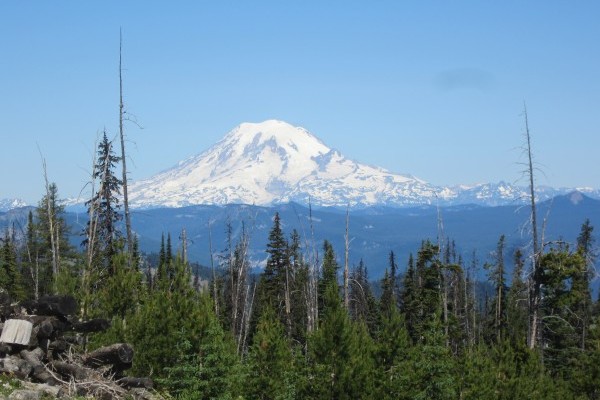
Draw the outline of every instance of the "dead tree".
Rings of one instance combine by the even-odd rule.
[[[349,287],[348,283],[349,275],[349,204],[347,208],[346,218],[345,241],[345,257],[343,278],[344,298],[344,305],[347,311],[349,308]]]
[[[533,350],[537,345],[539,333],[541,298],[541,282],[540,247],[538,239],[536,206],[533,161],[530,135],[526,105],[524,103],[524,112],[525,132],[527,160],[527,172],[529,184],[531,215],[532,243],[533,249],[532,266],[533,270],[530,276],[529,323],[528,347]]]
[[[214,259],[212,243],[212,236],[211,221],[208,222],[209,236],[209,244],[210,260],[212,273],[213,287],[213,294],[215,313],[216,316],[219,316],[218,297],[218,292],[216,274],[214,263]]]
[[[129,208],[127,175],[126,158],[124,135],[124,129],[123,125],[124,119],[123,88],[122,71],[122,34],[120,30],[119,62],[119,120],[119,127],[121,150],[122,174],[123,199],[125,219],[127,240],[127,246],[128,254],[131,255],[133,250],[133,238],[132,234],[130,212]]]
[[[53,282],[53,290],[56,291],[56,280],[59,270],[59,250],[58,246],[59,238],[55,229],[58,225],[55,220],[54,210],[52,204],[50,186],[48,180],[46,162],[42,156],[43,171],[45,184],[46,198],[46,208],[48,220],[48,227],[51,247]]]

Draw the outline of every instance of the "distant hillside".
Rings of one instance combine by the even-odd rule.
[[[210,262],[208,225],[212,226],[213,248],[215,252],[225,250],[225,229],[228,222],[232,225],[234,237],[239,237],[243,225],[251,237],[251,257],[257,265],[266,260],[265,248],[274,213],[279,212],[282,220],[284,232],[289,235],[296,228],[303,238],[305,247],[316,247],[319,253],[324,239],[332,242],[341,262],[344,248],[345,211],[337,209],[312,210],[314,241],[311,234],[309,209],[297,204],[291,203],[270,207],[263,207],[243,205],[213,206],[193,206],[174,209],[170,208],[135,211],[132,215],[134,229],[140,238],[141,248],[145,251],[158,251],[161,234],[171,233],[173,244],[178,243],[181,230],[185,228],[190,241],[188,248],[190,258],[208,266]],[[373,278],[381,276],[387,265],[388,253],[394,250],[402,269],[411,253],[415,253],[424,239],[437,240],[438,212],[436,207],[426,206],[415,208],[372,208],[350,212],[350,260],[353,265],[363,258]],[[467,205],[440,208],[444,237],[455,241],[458,250],[469,263],[474,249],[480,262],[487,261],[489,253],[494,250],[500,235],[506,235],[507,250],[511,252],[518,247],[527,246],[529,240],[528,207],[514,206],[484,207]],[[544,234],[546,241],[560,238],[574,243],[584,219],[589,218],[594,226],[600,226],[600,202],[577,193],[566,196],[560,196],[539,205],[540,218],[546,219]],[[71,225],[77,225],[74,215],[69,215]],[[80,215],[78,225],[82,226],[84,216]]]
[[[216,254],[226,248],[225,230],[228,222],[232,225],[234,238],[239,237],[244,226],[252,241],[250,256],[256,266],[260,266],[267,258],[265,248],[274,213],[280,213],[284,231],[288,236],[296,228],[300,234],[308,257],[314,246],[320,253],[323,239],[332,242],[341,263],[344,249],[345,210],[334,208],[312,209],[313,242],[309,209],[293,202],[270,207],[239,205],[215,206],[197,206],[135,210],[132,214],[133,227],[140,240],[141,249],[146,252],[158,252],[161,235],[170,233],[175,247],[180,244],[179,235],[184,227],[189,241],[188,250],[190,259],[210,266],[208,225],[212,226],[213,248]],[[416,253],[423,240],[437,241],[438,208],[430,206],[408,208],[375,207],[350,211],[350,265],[356,265],[362,257],[373,279],[380,277],[387,266],[389,252],[394,251],[402,270],[410,253]],[[455,240],[458,251],[467,262],[471,262],[473,250],[480,263],[489,260],[489,254],[494,250],[500,234],[506,235],[508,263],[511,253],[518,247],[529,246],[528,207],[516,206],[483,207],[472,205],[440,207],[444,238]],[[575,192],[569,195],[558,197],[539,204],[539,217],[545,220],[544,239],[548,241],[560,239],[574,243],[584,220],[589,218],[593,226],[600,226],[600,201]],[[0,213],[0,228],[13,224],[18,228],[26,225],[28,207]],[[85,213],[68,213],[67,218],[73,234],[72,242],[78,246],[81,241],[80,233],[87,222]]]

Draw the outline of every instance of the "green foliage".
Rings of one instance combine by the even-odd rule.
[[[367,327],[371,335],[374,335],[377,329],[378,319],[379,315],[377,307],[377,301],[371,290],[371,285],[369,281],[367,269],[361,259],[358,266],[354,269],[350,275],[349,283],[350,293],[350,307],[349,311],[350,315],[354,321],[364,323]]]
[[[176,348],[179,337],[177,333],[183,330],[196,351],[202,333],[206,328],[213,312],[210,300],[207,296],[199,297],[190,285],[191,277],[186,265],[182,263],[180,259],[174,261],[175,276],[172,282],[162,281],[158,288],[149,292],[141,298],[139,308],[129,319],[126,336],[133,345],[138,355],[134,360],[133,371],[139,375],[145,375],[153,373],[159,377],[163,375],[164,368],[175,364],[178,355],[172,350]]]
[[[272,309],[268,308],[262,313],[254,338],[254,342],[249,351],[247,362],[247,374],[245,386],[245,392],[248,398],[257,399],[284,399],[293,398],[296,391],[295,384],[296,380],[293,355],[289,344],[286,338],[283,327]]]
[[[374,347],[371,339],[364,324],[353,324],[342,306],[338,291],[337,285],[331,284],[325,292],[324,306],[325,314],[317,331],[308,339],[309,353],[307,357],[309,365],[301,395],[302,398],[328,398],[343,399],[368,398],[373,395],[375,378]]]
[[[19,268],[17,262],[17,250],[13,239],[8,229],[7,229],[2,240],[2,245],[0,249],[0,288],[4,289],[12,299],[21,300],[26,296],[19,271]]]
[[[268,261],[254,295],[246,252],[248,236],[243,235],[234,245],[230,226],[228,250],[221,263],[228,271],[220,276],[215,304],[207,292],[198,293],[188,264],[173,252],[170,233],[162,236],[157,273],[140,270],[139,253],[132,259],[124,252],[122,240],[115,234],[110,245],[110,257],[90,263],[61,240],[65,238],[55,184],[35,215],[29,214],[27,229],[22,239],[7,231],[0,242],[0,287],[15,299],[25,299],[52,292],[75,294],[81,305],[81,318],[103,317],[111,319],[112,327],[106,332],[89,336],[88,349],[116,342],[128,342],[136,349],[131,375],[153,377],[161,390],[179,399],[293,399],[297,398],[334,399],[600,399],[600,316],[595,313],[590,293],[591,263],[595,256],[593,229],[588,220],[583,224],[575,252],[560,244],[540,255],[537,276],[541,285],[540,324],[540,348],[535,352],[524,347],[528,326],[528,285],[524,280],[526,265],[519,249],[515,254],[511,287],[505,283],[504,237],[500,238],[495,256],[488,265],[489,296],[484,307],[476,294],[475,268],[465,271],[450,239],[441,257],[439,247],[428,241],[423,242],[414,260],[411,255],[405,275],[398,274],[393,252],[389,258],[389,267],[381,283],[382,294],[378,304],[372,292],[366,268],[362,261],[350,274],[350,309],[343,308],[338,281],[338,266],[332,244],[326,241],[316,299],[309,297],[309,269],[304,260],[298,231],[285,238],[279,215],[275,215],[267,247]],[[47,205],[58,228],[59,268],[53,272]],[[308,307],[315,300],[319,310],[318,329],[307,331]],[[220,315],[214,315],[218,304]]]
[[[414,399],[456,399],[458,390],[455,373],[456,367],[456,362],[445,344],[446,338],[443,333],[442,325],[438,316],[434,315],[424,330],[422,339],[417,345],[410,348],[407,360],[399,364],[399,369],[407,372],[399,377],[398,391],[405,394],[401,398]]]
[[[521,251],[517,250],[514,255],[514,267],[511,285],[507,297],[507,336],[513,346],[516,347],[524,346],[526,342],[527,331],[528,327],[528,290],[526,282],[523,281],[524,262]]]
[[[585,288],[577,284],[577,278],[586,268],[586,264],[580,253],[570,253],[567,249],[557,248],[542,256],[540,263],[543,269],[542,281],[543,285],[542,322],[543,320],[544,357],[545,365],[557,376],[569,378],[577,364],[581,362],[580,358],[581,352],[578,346],[580,342],[579,328],[582,320],[580,315],[573,314],[573,310],[581,309],[581,305],[585,300]]]
[[[122,181],[118,179],[114,170],[121,159],[114,154],[112,141],[108,140],[106,131],[104,131],[103,136],[98,145],[96,161],[92,177],[98,181],[98,188],[91,199],[86,202],[88,209],[88,215],[93,217],[89,220],[85,233],[86,237],[83,243],[86,247],[91,247],[95,265],[104,273],[110,275],[114,273],[110,262],[119,249],[119,242],[122,235],[116,224],[122,217],[119,211]]]

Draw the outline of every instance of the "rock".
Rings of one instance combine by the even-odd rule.
[[[22,382],[22,386],[24,389],[37,391],[52,397],[59,397],[60,393],[60,387],[47,385],[48,384],[38,384],[30,382]]]
[[[40,400],[42,397],[42,392],[34,390],[26,390],[19,389],[14,391],[8,396],[8,400]]]
[[[130,389],[129,394],[136,400],[164,400],[164,398],[163,397],[148,390],[141,388]]]
[[[19,379],[25,379],[32,372],[32,368],[27,361],[21,359],[16,357],[7,357],[0,360],[0,372],[8,373],[13,375]]]

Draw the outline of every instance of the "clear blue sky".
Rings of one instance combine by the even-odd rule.
[[[401,173],[409,173],[435,184],[455,184],[518,179],[523,127],[523,100],[527,102],[536,158],[544,172],[538,183],[556,186],[600,186],[598,163],[600,137],[600,2],[594,1],[271,1],[168,2],[164,1],[2,1],[0,9],[0,198],[20,197],[33,204],[44,192],[39,148],[47,160],[49,179],[56,182],[63,197],[78,195],[88,178],[96,134],[104,128],[115,136],[118,123],[118,54],[119,26],[124,30],[125,104],[145,129],[127,125],[132,180],[145,178],[211,146],[238,123],[276,118],[304,127],[350,158]]]

